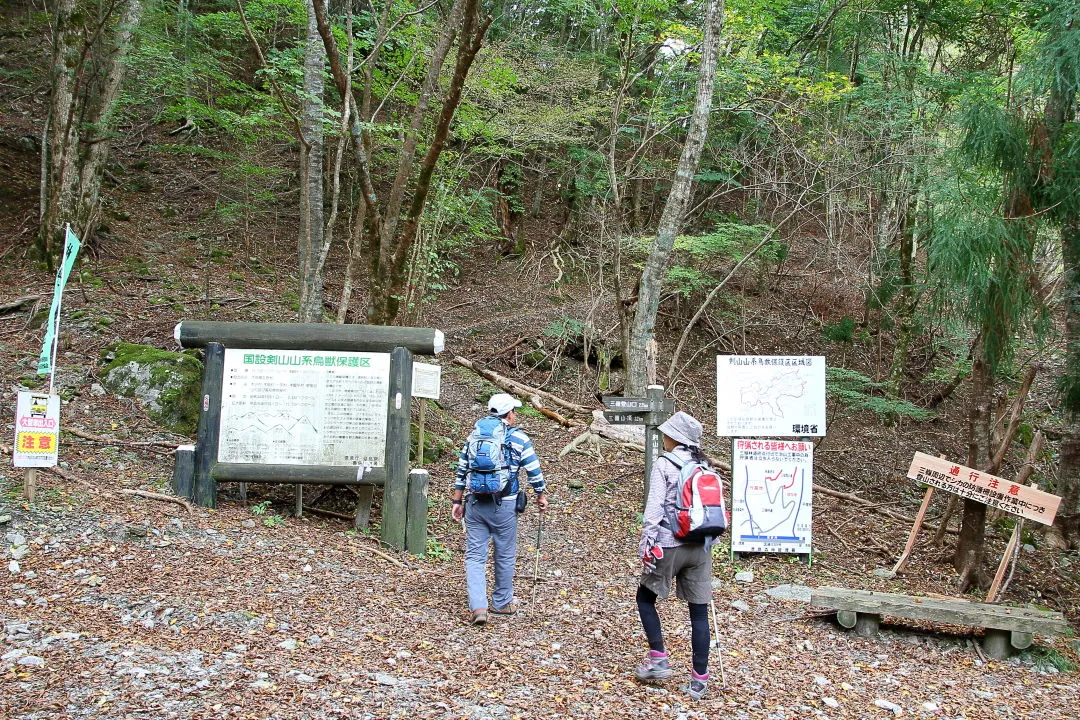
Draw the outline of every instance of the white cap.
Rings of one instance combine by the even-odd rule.
[[[488,408],[491,414],[503,416],[516,408],[521,407],[522,403],[511,395],[504,393],[498,393],[491,396],[488,402]]]

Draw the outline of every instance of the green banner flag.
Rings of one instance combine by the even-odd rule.
[[[81,246],[79,239],[67,225],[65,247],[62,261],[58,271],[54,288],[54,293],[46,327],[46,332],[39,360],[37,375],[52,375],[55,363],[55,352],[56,340],[59,330],[60,311],[62,294],[71,271]]]

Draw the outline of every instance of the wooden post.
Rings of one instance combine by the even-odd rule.
[[[929,506],[930,501],[934,493],[934,487],[927,487],[920,509],[917,514],[904,549],[901,556],[891,571],[894,575],[902,571],[909,559]]]
[[[407,498],[408,493],[410,410],[412,374],[412,354],[406,347],[395,347],[391,354],[385,452],[386,472],[382,508],[381,536],[385,544],[401,550],[405,547]]]
[[[1017,544],[1021,536],[1024,518],[1020,517],[1017,521],[1009,541],[1005,549],[987,596],[985,602],[994,602],[1000,589],[1005,572],[1010,563]]]
[[[428,496],[429,472],[424,469],[412,469],[408,477],[408,493],[406,519],[405,549],[413,555],[426,555],[427,543]]]
[[[294,516],[301,519],[303,511],[303,484],[296,484],[294,490],[295,505],[294,510]]]
[[[216,509],[217,482],[212,474],[217,457],[220,429],[220,417],[222,388],[224,369],[224,347],[221,343],[208,342],[205,349],[201,404],[196,438],[195,457],[195,470],[193,500],[197,505]]]
[[[174,465],[172,477],[172,491],[175,496],[191,500],[193,496],[194,486],[195,452],[195,445],[179,445],[174,454]]]
[[[33,503],[35,498],[38,468],[34,467],[29,467],[24,469],[24,496],[29,503]]]
[[[357,487],[357,500],[354,517],[354,529],[358,531],[368,529],[370,525],[370,516],[374,492],[374,485],[366,485]]]
[[[648,423],[655,422],[655,418],[650,418],[645,426],[645,466],[643,488],[643,497],[642,506],[644,507],[649,495],[649,488],[651,473],[654,461],[662,454],[661,433],[657,430],[658,425]],[[660,385],[649,385],[646,389],[646,397],[657,407],[662,406],[664,394],[664,387]]]
[[[417,466],[423,467],[424,463],[424,451],[425,429],[425,412],[427,404],[427,400],[423,398],[419,398],[420,409],[419,414],[418,439],[418,451],[416,461]]]

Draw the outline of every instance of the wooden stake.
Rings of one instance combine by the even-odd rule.
[[[930,501],[934,493],[935,488],[931,486],[927,488],[920,508],[918,512],[911,530],[903,552],[896,564],[891,570],[895,574],[901,572],[909,559],[917,538],[918,533],[921,528],[929,506]]]
[[[418,451],[416,461],[417,466],[423,467],[424,461],[425,422],[427,400],[423,398],[419,398],[420,409],[419,414],[418,441]]]
[[[1006,570],[1012,558],[1013,552],[1020,536],[1023,524],[1023,518],[1019,518],[1004,552],[998,568],[987,596],[985,602],[994,602],[999,590]]]
[[[38,469],[33,467],[24,469],[24,493],[26,500],[30,503],[34,502]]]

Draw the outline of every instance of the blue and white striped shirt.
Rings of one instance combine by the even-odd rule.
[[[519,489],[518,474],[524,468],[528,480],[535,493],[545,492],[545,483],[539,461],[529,437],[521,428],[508,426],[507,431],[507,438],[510,449],[509,473],[510,493],[503,499],[515,500]],[[455,489],[465,491],[467,486],[468,466],[467,451],[468,445],[466,441],[459,453],[459,458],[454,485]]]

